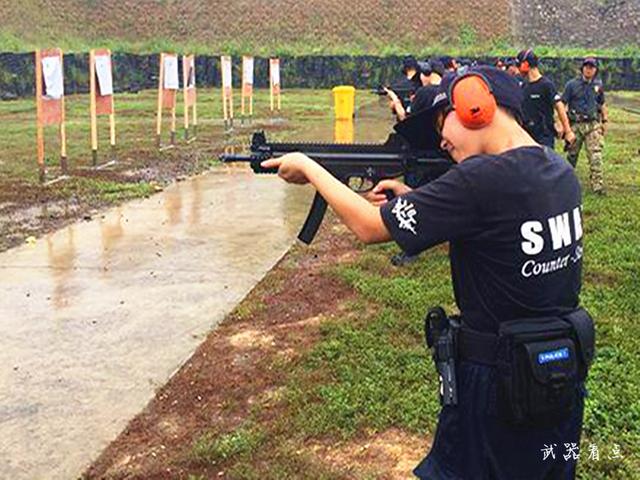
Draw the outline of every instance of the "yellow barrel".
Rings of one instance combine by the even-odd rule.
[[[355,101],[355,88],[352,86],[335,86],[332,90],[334,97],[334,101],[335,119],[350,119],[354,117]]]
[[[344,143],[349,144],[354,143],[354,122],[352,118],[347,119],[336,119],[334,123],[334,143]]]

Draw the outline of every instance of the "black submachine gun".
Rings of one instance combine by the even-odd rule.
[[[386,89],[393,90],[406,108],[409,104],[411,95],[413,95],[417,89],[416,85],[412,82],[408,80],[403,79],[403,80],[394,82],[388,86],[380,85],[376,88],[372,90],[372,93],[382,97],[387,95]]]
[[[270,143],[263,132],[255,132],[252,137],[249,154],[225,154],[220,156],[221,162],[248,162],[256,174],[276,174],[278,169],[266,169],[261,166],[261,162],[293,152],[303,153],[321,165],[335,177],[355,191],[361,193],[371,190],[380,180],[394,178],[409,174],[421,179],[420,183],[426,183],[445,173],[452,164],[439,150],[415,150],[399,134],[391,133],[384,144],[299,143]],[[323,220],[327,205],[323,197],[316,192],[311,208],[298,237],[304,244],[310,244]]]

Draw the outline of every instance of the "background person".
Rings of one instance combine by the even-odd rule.
[[[572,166],[576,166],[581,149],[584,143],[589,164],[591,189],[596,193],[604,193],[604,187],[602,160],[602,152],[608,116],[602,82],[597,78],[598,70],[598,63],[596,58],[588,57],[583,60],[580,76],[569,81],[566,85],[561,99],[567,107],[568,113],[572,128],[576,135],[576,141],[568,146],[568,154],[567,159]]]
[[[555,145],[556,134],[571,144],[575,139],[575,135],[571,128],[564,105],[552,81],[542,75],[539,69],[539,59],[532,50],[528,49],[520,52],[517,57],[519,71],[525,80],[523,87],[524,98],[522,108],[524,126],[533,138],[539,143],[553,149]],[[561,125],[561,131],[556,131],[554,120],[554,110],[558,115]]]

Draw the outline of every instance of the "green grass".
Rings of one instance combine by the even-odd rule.
[[[90,40],[65,36],[56,31],[55,44],[66,52],[87,52],[93,48],[109,48],[115,52],[146,54],[168,51],[180,53],[194,53],[198,55],[245,55],[250,53],[257,56],[346,55],[355,56],[366,55],[390,56],[411,53],[423,57],[446,54],[459,57],[490,56],[512,56],[518,51],[524,48],[533,48],[540,56],[551,57],[582,57],[586,55],[617,58],[640,57],[640,45],[629,44],[606,48],[590,48],[567,45],[524,45],[505,38],[497,38],[490,40],[479,40],[476,31],[469,25],[463,24],[451,38],[429,42],[427,45],[417,44],[410,37],[403,41],[390,42],[367,38],[338,42],[319,42],[317,38],[299,38],[285,43],[277,40],[258,44],[250,40],[237,39],[217,42],[181,41],[159,38],[134,41],[114,38]],[[9,32],[0,30],[0,43],[2,52],[30,52],[36,49],[50,46],[52,40],[45,37],[37,41],[24,39]]]
[[[215,463],[219,461],[223,461],[233,457],[246,459],[264,440],[264,434],[254,426],[246,424],[231,432],[220,435],[215,435],[211,433],[203,436],[196,441],[193,448],[193,454],[196,460],[208,463]]]
[[[265,456],[265,448],[286,438],[291,450],[301,449],[308,440],[336,443],[361,435],[369,435],[394,427],[423,436],[433,435],[439,409],[435,370],[424,346],[422,319],[428,306],[442,305],[449,311],[454,309],[446,249],[437,248],[425,253],[418,262],[399,269],[390,266],[388,257],[398,249],[388,245],[365,248],[358,259],[347,264],[327,267],[336,280],[345,281],[359,292],[358,298],[349,304],[345,312],[323,324],[321,339],[293,370],[288,366],[278,366],[287,380],[280,421],[261,424],[266,442],[252,454]],[[640,118],[616,108],[611,108],[611,124],[604,153],[607,197],[594,196],[588,189],[588,171],[584,151],[579,161],[578,174],[584,187],[585,250],[582,304],[593,314],[597,324],[597,356],[589,376],[579,479],[637,479],[640,470],[640,279]],[[588,460],[590,443],[597,445],[600,451],[600,461]],[[609,459],[614,445],[619,445],[622,459]],[[227,460],[235,468],[243,462],[230,456]],[[639,94],[622,94],[623,98],[640,100]],[[235,478],[252,478],[238,474]],[[295,478],[314,478],[302,475]],[[270,465],[282,464],[275,460]]]

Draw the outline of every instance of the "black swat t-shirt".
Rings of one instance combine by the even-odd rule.
[[[414,254],[446,241],[450,242],[450,260],[456,302],[467,325],[476,330],[496,333],[500,322],[526,317],[560,313],[577,307],[581,281],[582,234],[581,211],[581,190],[573,169],[565,160],[549,149],[538,147],[522,147],[494,156],[485,155],[468,158],[434,181],[387,203],[381,208],[382,218],[392,237],[407,254]]]
[[[413,114],[423,111],[431,107],[433,103],[434,98],[440,91],[439,87],[435,85],[429,85],[421,87],[417,90],[413,99],[410,106],[411,108],[410,113]]]
[[[525,82],[523,86],[523,93],[524,99],[522,105],[523,116],[526,129],[537,141],[544,137],[555,136],[554,117],[554,109],[556,102],[562,100],[553,82],[546,77],[542,77],[534,82]]]

